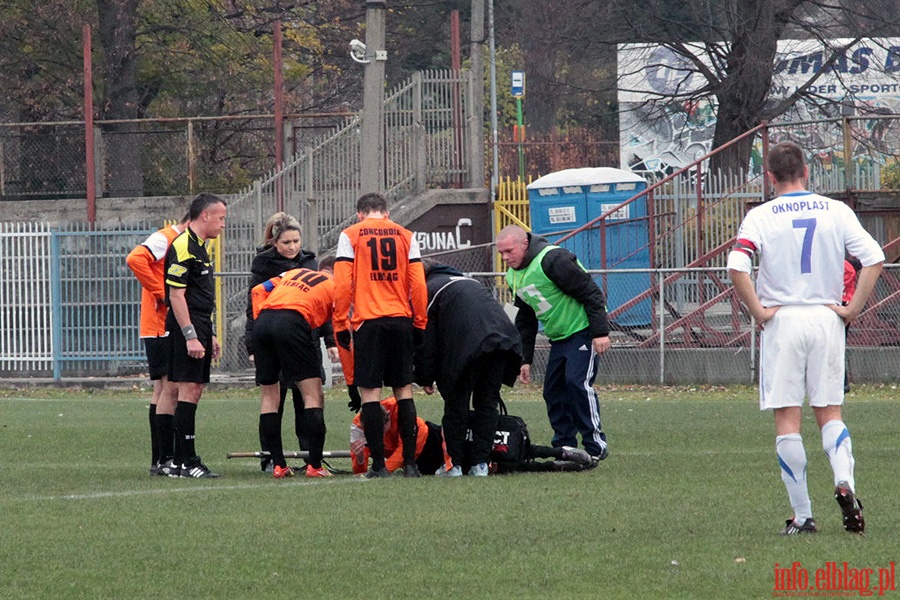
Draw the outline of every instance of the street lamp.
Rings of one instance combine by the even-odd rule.
[[[491,178],[491,201],[493,202],[496,198],[496,192],[499,182],[498,131],[497,102],[496,71],[496,57],[494,31],[494,5],[493,0],[489,0],[488,7],[489,44],[490,62],[490,93],[491,115],[492,145],[492,156],[493,162]]]

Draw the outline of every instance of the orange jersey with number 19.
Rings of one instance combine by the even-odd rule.
[[[427,291],[423,267],[418,246],[411,232],[387,218],[368,217],[344,230],[339,237],[335,267],[335,306],[334,321],[336,330],[349,319],[354,331],[363,321],[386,317],[411,317],[415,328],[424,329],[427,323]]]
[[[251,291],[251,297],[254,319],[264,310],[292,310],[301,314],[312,329],[316,329],[328,321],[332,316],[334,295],[334,282],[331,276],[325,272],[301,268],[291,270],[255,286]]]

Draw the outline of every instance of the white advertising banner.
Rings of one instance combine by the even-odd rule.
[[[789,95],[815,75],[820,74],[811,91],[835,100],[853,96],[863,100],[884,96],[895,97],[900,95],[900,38],[862,39],[851,45],[853,39],[830,39],[828,48],[817,40],[783,40],[778,43],[770,97],[775,99]],[[711,63],[702,45],[689,43],[684,46],[693,53],[692,57],[680,56],[670,49],[659,45],[637,44],[620,44],[618,54],[619,102],[642,102],[650,98],[694,93],[706,83],[693,64],[698,62],[715,72],[718,66]],[[845,49],[833,63],[826,68],[826,64],[836,50]]]
[[[646,44],[620,45],[618,57],[621,161],[621,168],[667,174],[690,163],[710,151],[715,124],[716,106],[713,96],[698,99],[695,95],[706,84],[697,66],[716,72],[718,66],[711,63],[701,44],[685,44],[692,56],[682,56],[663,46]],[[788,97],[813,77],[819,75],[808,91],[821,98],[816,111],[810,111],[808,105],[799,104],[779,120],[822,119],[821,104],[831,101],[842,103],[832,112],[836,115],[900,114],[900,38],[870,38],[857,41],[850,39],[833,39],[826,45],[816,40],[783,40],[779,42],[768,99],[775,101]],[[834,132],[817,132],[823,150],[833,145]],[[828,64],[837,49],[843,49],[832,63]]]

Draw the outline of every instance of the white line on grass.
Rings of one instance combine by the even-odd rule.
[[[273,486],[273,481],[268,483],[229,485],[222,486],[212,485],[195,486],[166,489],[127,490],[43,496],[27,496],[17,500],[32,501],[83,500],[88,500],[137,496],[179,493],[190,493],[255,489]],[[297,487],[315,485],[331,485],[341,483],[357,483],[367,481],[362,478],[353,477],[351,478],[338,478],[322,481],[275,482],[274,485],[281,487]]]

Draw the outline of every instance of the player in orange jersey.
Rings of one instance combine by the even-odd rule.
[[[254,324],[252,305],[250,295],[253,287],[289,270],[299,268],[318,270],[318,262],[316,254],[302,247],[301,225],[296,218],[283,212],[277,212],[270,217],[266,224],[263,241],[252,261],[250,281],[247,291],[246,321],[244,341],[249,356],[253,361],[252,331]],[[284,419],[284,408],[289,389],[291,394],[294,413],[294,430],[301,450],[308,450],[303,413],[302,393],[298,388],[282,381],[281,398],[279,412]],[[324,339],[328,355],[332,363],[338,362],[338,354],[330,321],[314,332],[317,344],[319,338]],[[273,468],[270,457],[266,456],[260,462],[261,471],[272,472]],[[268,451],[261,441],[261,450]]]
[[[452,464],[446,452],[443,441],[442,430],[440,426],[417,417],[417,434],[415,446],[416,459],[420,472],[427,474],[434,473],[443,466]],[[404,464],[402,443],[399,432],[397,402],[395,398],[391,397],[380,402],[383,415],[383,438],[386,457],[385,462],[388,471],[392,472],[402,468]],[[370,456],[365,434],[359,413],[353,420],[350,431],[350,444],[353,474],[366,474]]]
[[[283,451],[279,406],[281,401],[280,380],[296,384],[302,393],[304,410],[303,418],[306,428],[310,453],[306,470],[306,477],[326,477],[332,474],[321,465],[326,430],[323,411],[324,401],[321,360],[318,342],[311,332],[330,320],[333,312],[334,282],[331,273],[333,259],[322,259],[319,271],[302,268],[293,269],[256,286],[250,291],[255,323],[252,334],[252,341],[255,354],[256,380],[262,391],[259,427],[260,437],[272,457],[274,478],[292,477],[293,473],[286,463]]]
[[[358,222],[341,232],[338,243],[335,268],[335,310],[333,322],[337,343],[346,349],[353,343],[354,352],[353,379],[360,392],[362,408],[361,419],[372,458],[372,465],[365,477],[389,477],[385,464],[383,439],[381,433],[383,418],[380,402],[382,385],[390,386],[397,400],[399,429],[404,449],[404,476],[420,476],[415,460],[416,412],[412,391],[414,349],[423,336],[427,321],[427,292],[419,248],[410,231],[390,220],[385,198],[376,192],[362,195],[357,203]]]
[[[184,230],[189,220],[187,212],[178,224],[165,227],[153,233],[131,251],[126,258],[126,263],[142,286],[139,336],[143,341],[148,362],[149,376],[154,385],[149,412],[149,421],[152,449],[150,475],[165,475],[160,469],[160,465],[168,457],[174,456],[174,414],[177,402],[177,384],[168,381],[169,347],[165,323],[168,309],[165,299],[165,276],[164,272],[166,252],[174,239]]]

